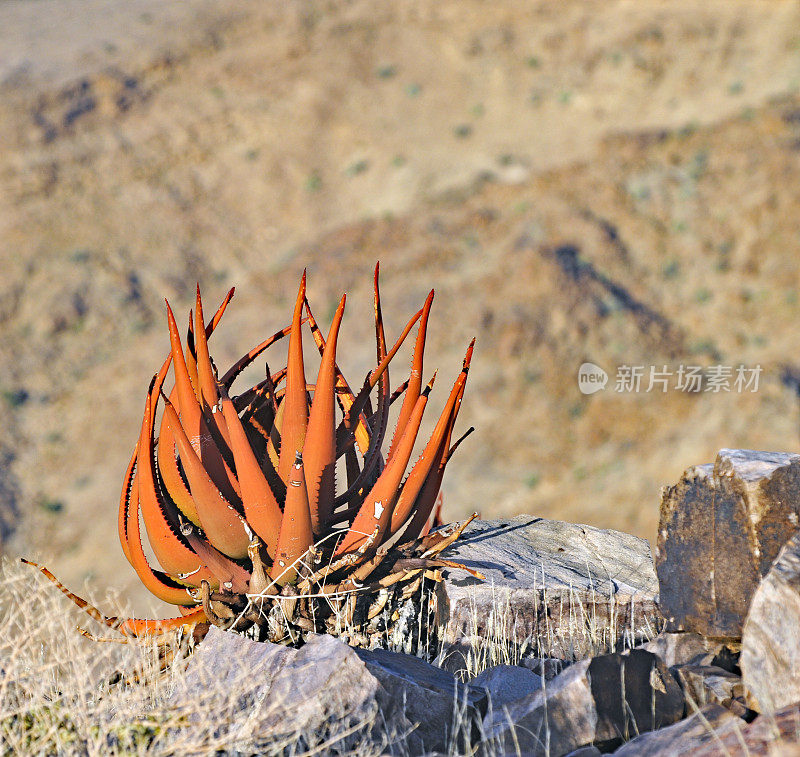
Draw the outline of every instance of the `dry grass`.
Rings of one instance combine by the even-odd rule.
[[[308,755],[334,752],[361,755],[382,754],[382,749],[358,735],[372,725],[369,719],[359,722],[335,721],[326,728],[309,732],[286,731],[254,735],[248,731],[248,718],[237,711],[237,702],[248,681],[244,670],[241,684],[226,682],[226,691],[207,690],[202,700],[215,702],[212,714],[199,699],[180,707],[170,698],[181,686],[186,657],[179,652],[187,646],[176,637],[160,648],[152,642],[98,643],[79,635],[75,627],[90,628],[93,621],[70,608],[68,602],[35,572],[5,560],[0,573],[0,740],[3,755],[24,754],[110,755],[123,754],[206,754],[215,752]],[[279,703],[268,703],[267,707],[279,707]],[[165,671],[159,670],[166,657]]]
[[[290,755],[332,753],[367,755],[408,752],[400,734],[381,724],[380,733],[386,733],[383,744],[376,744],[373,732],[378,712],[329,719],[323,729],[290,730],[286,727],[289,717],[269,717],[281,713],[281,702],[261,702],[254,710],[281,726],[271,729],[255,728],[252,710],[244,713],[242,703],[255,685],[243,670],[240,681],[225,681],[225,691],[211,683],[201,697],[173,698],[183,685],[188,641],[173,637],[160,648],[152,642],[98,643],[78,634],[77,627],[104,634],[37,572],[6,559],[0,573],[0,735],[4,754],[206,754],[214,751]],[[498,607],[478,645],[467,656],[466,679],[493,665],[518,663],[522,657],[553,647],[553,639],[521,646],[510,642],[506,633],[513,622],[508,604],[498,599]],[[476,724],[465,701],[457,703],[452,722],[441,726],[447,733],[449,754],[470,754],[474,749]],[[610,651],[608,640],[600,634],[593,640],[597,653]],[[483,741],[481,748],[483,754],[503,753],[502,746]],[[113,597],[99,601],[100,606],[126,612]],[[640,638],[641,629],[632,630],[625,638]],[[432,649],[420,649],[419,653],[433,658]]]
[[[550,613],[534,607],[534,612],[544,619],[536,634],[526,636],[519,642],[512,641],[522,636],[517,629],[525,622],[514,609],[507,590],[497,588],[493,593],[493,609],[484,620],[475,605],[471,605],[471,625],[455,648],[445,647],[439,650],[438,663],[447,668],[444,658],[460,649],[464,660],[464,668],[456,674],[467,680],[496,665],[519,665],[524,658],[555,659],[564,661],[564,665],[583,658],[631,649],[654,638],[661,630],[662,624],[637,611],[632,602],[626,624],[622,617],[624,608],[618,604],[614,595],[593,594],[588,606],[577,591],[570,591],[568,600],[561,610],[569,619],[556,624],[550,621]],[[552,606],[546,587],[541,594],[542,606]]]

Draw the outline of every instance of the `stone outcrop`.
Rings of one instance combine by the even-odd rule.
[[[800,626],[800,455],[722,450],[714,465],[691,467],[676,486],[664,490],[656,567],[646,542],[626,534],[523,516],[501,521],[475,521],[442,556],[483,574],[483,581],[460,569],[442,566],[443,582],[434,585],[433,602],[442,649],[433,666],[417,657],[384,650],[353,650],[337,638],[313,635],[300,650],[256,642],[213,628],[191,659],[171,704],[190,713],[214,711],[214,736],[237,749],[272,748],[282,737],[312,751],[324,743],[340,751],[377,747],[383,753],[433,756],[463,749],[476,754],[573,755],[583,757],[613,751],[622,756],[769,754],[800,747]],[[656,600],[668,615],[666,630]]]
[[[518,664],[523,667],[535,673],[546,680],[549,680],[560,674],[571,662],[553,658],[523,657]]]
[[[404,716],[400,703],[393,701],[384,688],[346,644],[330,636],[315,637],[300,650],[267,643],[259,643],[213,627],[189,661],[186,673],[172,697],[173,706],[191,711],[214,712],[214,739],[223,738],[235,747],[258,748],[260,743],[273,742],[283,736],[301,741],[306,733],[318,733],[330,729],[344,731],[352,728],[380,739],[385,724],[376,719],[380,711],[386,724],[410,730],[411,724]],[[197,728],[205,725],[198,719]],[[346,748],[352,741],[339,745]]]
[[[192,700],[194,710],[239,715],[214,718],[215,735],[238,748],[257,749],[285,736],[311,751],[324,741],[344,751],[368,744],[386,753],[438,755],[462,748],[478,754],[573,755],[584,757],[612,751],[622,756],[767,754],[800,746],[800,554],[800,531],[792,535],[800,502],[800,455],[723,450],[714,465],[689,469],[679,484],[664,491],[656,574],[646,541],[616,532],[522,516],[510,520],[473,522],[457,543],[443,555],[487,576],[482,582],[459,568],[443,567],[443,581],[435,586],[435,606],[442,649],[434,667],[418,657],[382,650],[354,650],[333,637],[313,636],[300,650],[254,642],[213,628],[188,664],[187,673],[172,699],[176,708]],[[660,582],[661,606],[672,614],[665,630],[655,601]]]
[[[663,490],[656,554],[656,564],[660,593],[659,604],[667,623],[667,630],[692,631],[711,637],[739,637],[753,594],[781,548],[797,529],[800,518],[800,454],[722,449],[714,464],[693,466],[686,471],[678,483]]]
[[[442,555],[483,573],[485,580],[479,580],[460,569],[445,569],[445,579],[438,587],[439,616],[444,626],[443,642],[451,645],[481,639],[502,638],[527,650],[530,655],[573,660],[618,649],[624,639],[631,647],[639,636],[654,636],[660,623],[655,606],[657,584],[649,546],[645,540],[619,532],[522,515],[508,520],[474,521],[458,541]]]
[[[741,658],[740,662],[745,685],[750,695],[752,705],[762,712],[769,713],[800,700],[800,531],[785,544],[778,557],[754,594],[749,613],[743,629]]]

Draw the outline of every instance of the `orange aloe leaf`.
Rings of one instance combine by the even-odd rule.
[[[204,327],[203,308],[199,285],[196,292],[195,325],[198,336],[196,340],[196,355],[200,397],[200,405],[204,423],[211,436],[210,442],[215,446],[224,463],[225,478],[221,480],[222,489],[225,490],[225,484],[230,485],[238,499],[241,495],[237,477],[233,472],[235,465],[230,446],[230,438],[225,420],[220,411],[216,377],[213,369]]]
[[[204,325],[203,311],[199,285],[196,292],[196,303],[195,314],[197,337],[195,342],[198,378],[200,394],[207,407],[215,417],[213,419],[228,444],[227,429],[224,422],[218,416],[218,403],[219,399],[215,377],[212,366]]]
[[[431,470],[426,478],[414,504],[413,515],[401,537],[396,541],[399,543],[405,543],[417,538],[421,535],[430,516],[440,489],[446,465],[449,459],[447,449],[457,413],[457,407],[454,411],[442,449],[443,454],[438,465]]]
[[[339,368],[338,364],[335,364],[336,378],[336,397],[343,414],[347,413],[356,399],[346,378]],[[366,415],[361,411],[354,434],[355,440],[364,455],[369,447],[369,427],[366,422]],[[321,357],[324,353],[326,342],[312,313],[308,299],[306,298],[305,305],[309,326]]]
[[[433,493],[433,499],[428,495],[437,480],[441,482],[439,471],[449,449],[449,439],[466,382],[474,345],[474,339],[467,350],[461,372],[457,378],[432,434],[422,454],[415,464],[404,483],[393,515],[389,535],[396,533],[413,514],[414,527],[422,529],[431,511],[427,505],[429,498],[431,508],[439,486]],[[413,529],[409,528],[400,541],[406,541],[415,537],[419,534],[410,535]],[[421,491],[427,488],[428,492],[423,500],[423,507],[419,508]],[[422,517],[420,510],[426,510],[426,515]]]
[[[339,456],[345,452],[345,445],[349,435],[353,433],[354,420],[361,417],[368,400],[370,394],[387,369],[389,364],[401,346],[416,322],[421,316],[424,311],[420,310],[409,320],[400,336],[392,348],[379,362],[378,366],[368,374],[361,389],[342,420],[337,429],[337,447]],[[366,453],[359,443],[362,454]]]
[[[139,500],[138,487],[131,498],[130,506],[126,512],[125,535],[130,555],[130,562],[145,587],[158,598],[170,604],[189,606],[196,605],[198,601],[191,597],[186,588],[172,578],[161,571],[157,571],[152,568],[147,560],[142,547],[139,523]]]
[[[247,547],[250,541],[242,518],[211,479],[203,464],[191,444],[172,403],[165,397],[165,418],[175,438],[201,525],[211,543],[224,554],[235,559],[241,559],[247,557]]]
[[[376,338],[378,361],[378,365],[368,376],[359,394],[337,430],[337,457],[346,451],[347,441],[347,431],[352,428],[352,419],[359,416],[366,405],[371,389],[380,381],[378,404],[368,449],[364,457],[364,464],[359,475],[346,491],[334,499],[334,508],[350,501],[351,497],[366,485],[381,459],[380,452],[386,430],[391,396],[388,372],[388,365],[417,321],[422,316],[423,310],[418,311],[409,321],[392,349],[387,353],[381,312],[378,282],[379,265],[376,265],[374,281]]]
[[[166,421],[162,418],[159,434],[158,447],[158,465],[165,490],[181,512],[195,525],[200,525],[193,499],[177,466],[175,441]],[[192,385],[198,387],[196,362],[194,360],[194,331],[193,320],[190,313],[187,341],[187,367]],[[235,291],[232,287],[205,328],[206,338],[210,337],[218,325]],[[177,403],[177,387],[174,387],[169,396],[171,402]],[[167,365],[172,359],[172,353],[167,358]]]
[[[280,339],[290,334],[292,327],[291,325],[277,332],[252,349],[238,360],[225,374],[220,381],[229,389],[233,382],[243,370],[251,364],[262,353]]]
[[[118,630],[126,636],[139,637],[158,635],[171,631],[181,629],[188,632],[198,625],[209,621],[202,607],[198,607],[188,614],[173,618],[152,620],[131,618],[119,621]]]
[[[267,460],[265,463],[271,465],[277,472],[279,468],[279,452],[281,448],[281,431],[283,422],[285,406],[282,402],[278,407],[273,424],[269,431],[269,440],[267,446]],[[279,478],[285,485],[285,480],[279,476]]]
[[[429,394],[435,381],[435,376],[418,398],[408,422],[407,426],[398,444],[396,454],[383,471],[375,484],[366,496],[351,526],[334,552],[334,558],[358,548],[377,529],[375,540],[376,547],[389,526],[397,498],[398,490],[412,452]]]
[[[313,533],[302,456],[298,451],[289,474],[284,512],[279,535],[276,557],[270,573],[272,579],[282,586],[294,581],[297,576],[297,563],[313,544]]]
[[[201,428],[201,412],[187,366],[184,353],[173,312],[168,302],[166,304],[173,367],[175,378],[175,387],[183,425],[190,439],[199,453],[200,450]]]
[[[134,481],[133,475],[137,459],[139,447],[137,443],[123,479],[123,483],[118,514],[118,533],[123,552],[127,560],[133,565],[127,535],[127,516],[130,505],[131,495],[135,491],[137,499],[137,512],[138,510],[138,483]]]
[[[241,594],[247,591],[251,574],[240,565],[229,558],[197,534],[195,529],[187,524],[182,531],[192,547],[212,572],[221,589]]]
[[[304,449],[304,466],[313,531],[317,536],[321,535],[332,513],[335,494],[336,438],[335,405],[335,393],[336,377],[335,360],[338,335],[346,300],[343,295],[334,316],[323,353],[310,412]]]
[[[423,308],[412,358],[412,366],[403,403],[398,418],[393,438],[387,454],[387,461],[391,460],[396,445],[401,437],[421,390],[424,352],[427,330],[428,319],[435,291],[431,290],[426,300]]]
[[[163,498],[155,477],[153,429],[155,406],[164,376],[159,373],[152,381],[148,392],[139,443],[138,466],[137,474],[139,502],[150,545],[165,572],[172,575],[193,574],[202,567],[199,558],[187,545],[179,531],[179,516],[169,508],[169,504]],[[206,569],[205,574],[210,575]]]
[[[193,498],[179,469],[176,457],[176,444],[174,435],[167,422],[166,417],[162,417],[158,443],[158,465],[162,483],[166,492],[181,512],[188,520],[196,525],[201,525]],[[174,388],[170,396],[170,401],[174,403],[176,392]]]
[[[118,630],[125,635],[134,635],[155,634],[184,626],[191,627],[205,620],[205,614],[201,616],[195,611],[177,618],[162,620],[149,620],[127,619],[104,615],[94,606],[68,589],[45,567],[37,563],[20,557],[20,561],[37,569],[49,580],[66,596],[88,615],[98,622],[114,630]]]
[[[272,403],[272,409],[274,413],[277,409],[274,400],[275,387],[286,377],[286,369],[284,368],[278,371],[274,374],[270,374],[268,365],[265,365],[267,374],[265,379],[246,391],[239,395],[232,397],[232,400],[236,409],[240,413],[246,410],[248,406],[257,401],[262,401],[265,399]]]
[[[187,362],[187,366],[192,384],[195,388],[196,395],[199,401],[201,397],[200,387],[197,370],[195,341],[194,320],[191,309],[189,315],[187,338],[187,349],[186,354]],[[205,331],[206,339],[208,339],[216,328],[220,321],[227,307],[235,292],[235,288],[231,288],[228,292],[209,323],[205,327]]]
[[[266,545],[267,552],[274,560],[282,515],[280,507],[252,449],[243,426],[223,384],[219,384],[219,389],[221,397],[222,409],[231,437],[231,444],[242,494],[245,517],[249,525]]]
[[[191,383],[194,389],[198,402],[200,402],[202,398],[201,394],[197,367],[195,342],[194,335],[194,318],[191,308],[189,314],[187,336],[187,348],[185,354],[187,369]]]
[[[446,455],[447,459],[451,458],[458,447],[465,439],[475,431],[475,427],[469,427],[456,441],[452,445]]]
[[[441,491],[439,491],[436,498],[433,512],[427,520],[419,536],[423,538],[429,534],[432,529],[442,526],[444,523],[442,519],[443,495]],[[484,578],[480,574],[478,577]]]
[[[118,527],[119,535],[124,554],[146,587],[154,594],[163,601],[174,604],[196,604],[188,595],[185,588],[161,571],[154,571],[147,561],[142,548],[139,524],[139,490],[138,475],[133,475],[134,468],[137,464],[139,445],[138,442],[127,470],[120,503]]]
[[[278,472],[281,479],[288,482],[289,473],[294,463],[296,454],[302,452],[306,433],[308,418],[308,409],[302,347],[301,319],[306,287],[306,273],[304,269],[295,305],[288,351],[286,386],[285,397],[279,409],[283,411],[280,430],[281,436],[281,447],[279,457]]]
[[[209,323],[205,325],[205,334],[207,340],[211,335],[218,325],[225,311],[235,292],[235,288],[232,287],[228,292]],[[188,358],[187,363],[195,359],[196,354],[195,343],[194,319],[190,308],[187,337],[187,354]],[[194,381],[197,381],[196,363],[193,371],[190,366],[190,372]],[[193,384],[199,387],[199,383]]]
[[[219,448],[214,442],[191,383],[180,338],[174,316],[167,301],[167,311],[173,366],[181,423],[194,449],[203,462],[204,467],[214,483],[230,501],[234,501],[239,497],[238,482],[223,458]]]

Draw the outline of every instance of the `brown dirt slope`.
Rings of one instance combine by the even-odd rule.
[[[166,348],[162,297],[187,309],[196,279],[213,300],[235,283],[239,292],[214,349],[222,365],[284,321],[300,269],[308,264],[311,296],[325,317],[342,289],[350,293],[343,363],[356,376],[369,364],[369,271],[380,257],[388,327],[396,330],[433,284],[437,293],[427,364],[454,375],[469,337],[479,341],[462,423],[479,429],[459,451],[444,487],[449,517],[477,509],[490,516],[523,511],[655,535],[658,488],[724,446],[797,448],[797,395],[787,383],[795,363],[800,202],[800,7],[791,2],[625,2],[507,3],[452,2],[344,3],[83,2],[6,0],[0,4],[0,384],[4,422],[0,428],[0,521],[10,553],[38,551],[76,587],[84,577],[129,592],[140,610],[149,607],[115,541],[116,498],[150,376]],[[765,370],[758,393],[580,393],[575,373],[586,359],[615,374],[618,365],[761,364]]]

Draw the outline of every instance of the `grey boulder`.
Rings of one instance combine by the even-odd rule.
[[[499,665],[488,668],[470,680],[472,686],[486,691],[491,705],[494,709],[500,709],[503,705],[531,694],[542,688],[542,677],[523,667],[511,665]]]
[[[748,709],[745,702],[744,689],[741,676],[714,665],[690,665],[676,667],[673,670],[683,690],[687,703],[687,711],[691,712],[695,708],[711,703],[719,704],[740,717],[746,716]]]
[[[417,657],[379,649],[371,650],[354,650],[369,672],[382,686],[414,727],[414,734],[430,751],[446,750],[454,736],[454,727],[461,734],[477,734],[477,727],[487,707],[487,691],[482,687],[458,682],[451,673],[434,666]]]
[[[716,737],[704,747],[693,752],[693,757],[796,757],[800,752],[800,703],[795,703],[767,715],[758,716],[750,725],[742,725],[742,721],[735,722],[722,733],[717,732]]]
[[[195,721],[192,728],[209,728],[209,739],[241,751],[268,751],[281,743],[294,744],[312,752],[325,742],[327,750],[348,753],[360,744],[368,743],[388,753],[418,754],[444,748],[448,739],[447,724],[470,718],[479,724],[486,698],[486,691],[456,682],[452,675],[415,658],[384,651],[355,651],[334,636],[312,636],[300,650],[256,641],[213,627],[188,662],[184,676],[178,677],[169,704]],[[455,707],[462,707],[457,714],[460,720],[453,717]],[[467,720],[466,739],[472,738]],[[199,713],[211,713],[211,717],[199,717]]]

